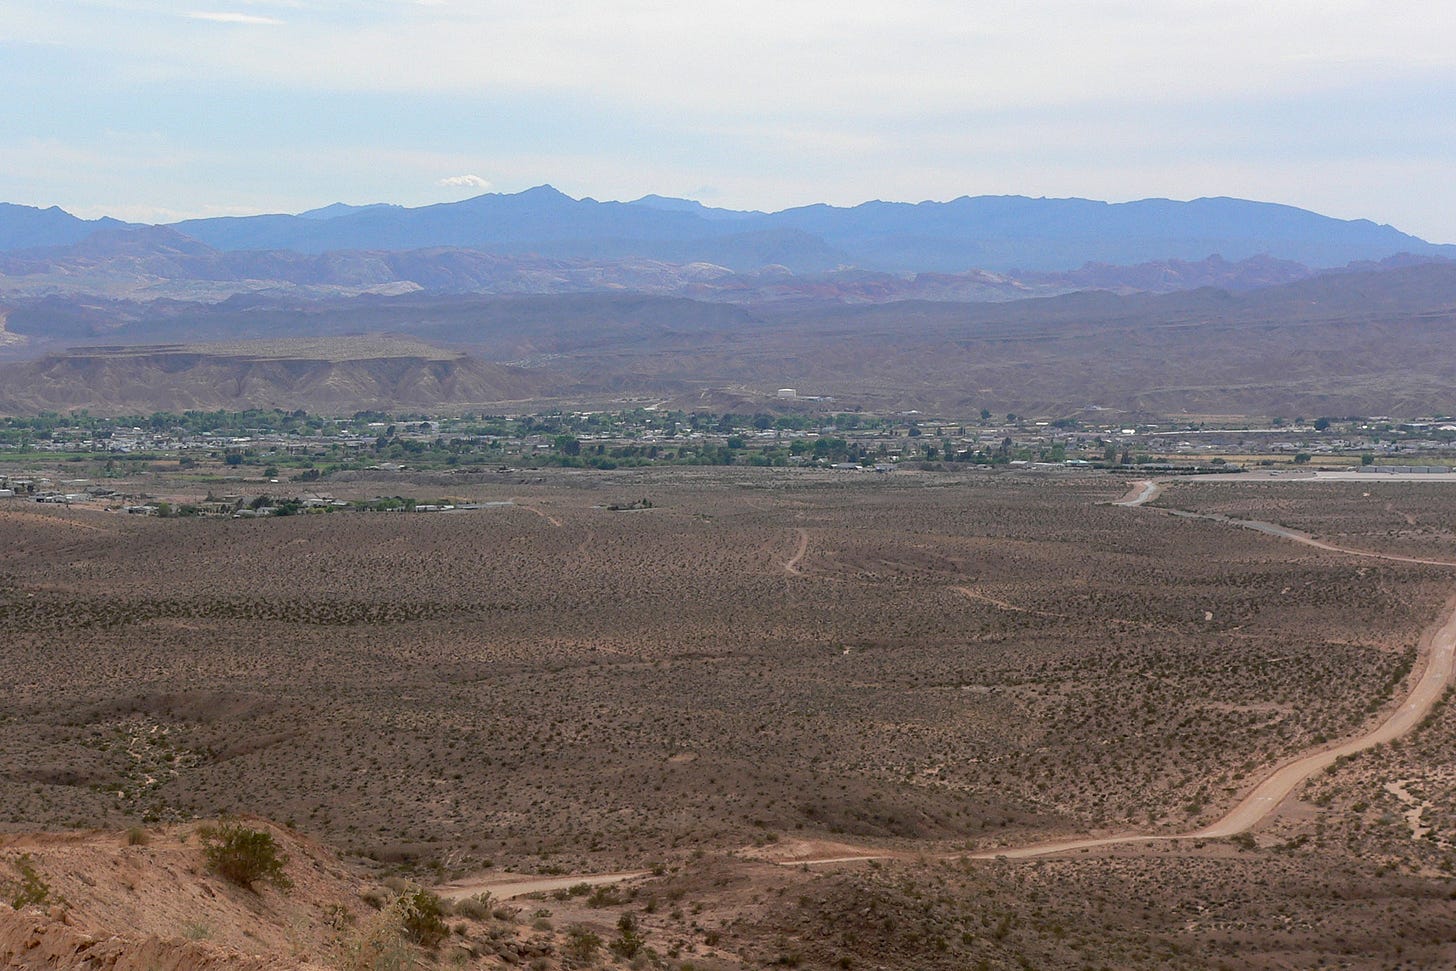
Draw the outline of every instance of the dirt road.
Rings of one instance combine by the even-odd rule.
[[[1304,781],[1344,756],[1351,755],[1397,739],[1416,728],[1440,698],[1451,680],[1456,652],[1456,596],[1445,605],[1439,626],[1427,631],[1419,648],[1424,665],[1407,698],[1384,720],[1367,733],[1325,749],[1299,757],[1278,768],[1220,820],[1190,835],[1194,837],[1217,837],[1234,835],[1247,830],[1260,821]]]
[[[1266,777],[1222,817],[1205,827],[1183,833],[1157,835],[1133,833],[1057,840],[1017,847],[1007,847],[959,856],[972,859],[1020,859],[1054,855],[1107,846],[1164,840],[1230,837],[1245,832],[1273,814],[1304,782],[1339,759],[1400,738],[1419,725],[1451,683],[1456,663],[1456,595],[1446,604],[1436,624],[1423,637],[1418,650],[1418,675],[1406,698],[1378,724],[1361,735],[1295,757],[1272,768]],[[1343,547],[1276,524],[1180,510],[1166,510],[1171,515],[1204,519],[1253,530],[1329,552],[1417,564],[1456,568],[1456,562],[1413,557]],[[1161,487],[1152,480],[1138,481],[1116,505],[1131,507],[1144,505],[1161,493]]]
[[[1272,768],[1263,780],[1217,821],[1201,828],[1177,834],[1115,834],[1093,837],[1074,837],[1021,846],[996,848],[974,853],[949,855],[954,859],[1022,859],[1063,854],[1107,846],[1184,839],[1222,838],[1244,833],[1267,818],[1309,778],[1344,757],[1399,739],[1419,725],[1450,685],[1456,665],[1456,594],[1447,602],[1436,624],[1429,628],[1418,645],[1417,676],[1406,698],[1374,727],[1357,736],[1294,757]],[[1205,519],[1253,530],[1329,552],[1456,569],[1456,563],[1341,547],[1278,524],[1177,510],[1161,510],[1172,515]],[[440,890],[441,895],[468,896],[485,888],[502,897],[501,886],[520,887],[514,895],[556,889],[583,882],[614,882],[640,874],[611,874],[503,884],[486,881],[450,885]],[[832,855],[779,861],[787,865],[821,865],[895,858],[901,854],[868,852],[861,855],[844,855],[842,850]],[[1161,486],[1152,480],[1138,481],[1116,505],[1130,507],[1143,506],[1161,492]],[[808,535],[801,528],[799,549],[784,568],[793,574],[807,549]],[[983,598],[966,588],[954,588],[968,596]]]
[[[797,527],[798,542],[795,552],[784,565],[784,569],[787,574],[796,575],[800,574],[799,564],[807,553],[809,544],[809,535],[806,529]]]
[[[1436,624],[1425,633],[1418,648],[1418,675],[1407,697],[1377,725],[1359,736],[1295,757],[1273,768],[1269,775],[1221,818],[1202,828],[1185,833],[1168,835],[1129,834],[1053,841],[967,855],[972,859],[1037,857],[1111,845],[1160,840],[1228,837],[1245,832],[1267,818],[1304,782],[1339,759],[1400,738],[1418,726],[1449,686],[1456,663],[1456,595],[1445,606]],[[1250,529],[1325,551],[1416,564],[1456,568],[1456,563],[1341,547],[1278,524],[1170,509],[1174,515],[1211,520]],[[1139,482],[1117,505],[1139,506],[1154,498],[1160,490],[1155,482]]]
[[[1456,568],[1456,562],[1408,556],[1339,546],[1320,540],[1300,531],[1268,522],[1239,519],[1217,514],[1197,513],[1181,510],[1168,510],[1169,514],[1183,518],[1192,518],[1209,520],[1252,530],[1296,542],[1329,552],[1415,564]]]
[[[1160,493],[1162,488],[1159,484],[1152,480],[1141,480],[1133,483],[1129,491],[1123,498],[1117,500],[1112,504],[1127,507],[1140,506],[1150,501]]]
[[[1445,605],[1439,625],[1428,631],[1420,646],[1424,665],[1409,695],[1382,721],[1366,733],[1328,747],[1296,757],[1280,765],[1218,821],[1186,833],[1163,835],[1129,834],[1092,838],[1076,838],[967,854],[972,859],[1010,858],[1015,859],[1053,855],[1109,845],[1177,839],[1201,839],[1227,837],[1246,832],[1272,814],[1301,784],[1342,757],[1352,755],[1392,741],[1410,732],[1424,719],[1450,683],[1456,662],[1456,596]]]
[[[583,884],[594,886],[616,883],[649,875],[651,871],[644,870],[604,874],[545,877],[505,873],[469,878],[436,887],[434,891],[443,899],[460,900],[486,893],[497,899],[508,899],[535,893],[549,893]]]

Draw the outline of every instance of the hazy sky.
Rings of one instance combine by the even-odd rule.
[[[209,214],[297,211],[335,201],[422,204],[549,183],[574,196],[627,200],[653,191],[736,208],[774,209],[816,201],[850,204],[876,198],[913,201],[992,193],[1125,199],[1227,195],[1294,204],[1339,217],[1375,219],[1438,242],[1456,240],[1456,6],[1443,2],[1305,0],[1066,0],[786,0],[737,2],[401,0],[0,0],[0,200],[150,221]]]

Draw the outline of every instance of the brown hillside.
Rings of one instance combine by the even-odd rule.
[[[229,968],[249,971],[319,966],[340,946],[340,928],[366,917],[369,909],[359,899],[364,882],[341,866],[325,848],[288,831],[250,820],[249,825],[266,826],[290,857],[287,872],[294,885],[288,894],[264,885],[256,892],[240,888],[206,871],[196,825],[126,832],[93,831],[0,836],[0,879],[14,878],[20,860],[31,866],[49,890],[44,904],[15,910],[0,905],[0,963],[7,967],[193,970]]]
[[[439,966],[501,968],[532,962],[532,967],[558,967],[555,956],[570,952],[568,939],[540,920],[527,925],[518,908],[491,901],[488,893],[443,906],[430,938],[421,940],[407,904],[421,889],[396,877],[379,883],[340,861],[337,851],[259,818],[239,818],[236,825],[270,834],[286,859],[284,888],[261,881],[245,889],[209,869],[203,847],[206,823],[120,830],[0,835],[0,967],[72,971],[269,971],[330,968],[334,971]],[[39,901],[13,908],[15,894],[26,885]]]
[[[96,412],[117,413],[197,409],[270,407],[344,413],[365,408],[422,408],[515,400],[531,396],[539,378],[535,371],[487,362],[409,342],[399,346],[365,337],[355,346],[340,340],[236,342],[218,347],[166,346],[127,348],[91,348],[9,367],[0,378],[0,412],[11,413],[88,408]]]
[[[1456,265],[1437,264],[1326,276],[1239,294],[1210,289],[1156,296],[1090,292],[1000,305],[914,301],[853,308],[823,303],[744,307],[626,294],[512,297],[418,295],[311,303],[263,298],[203,304],[81,306],[54,301],[17,308],[6,324],[34,352],[47,341],[103,341],[112,345],[0,368],[0,410],[16,413],[86,407],[96,412],[255,406],[337,412],[365,409],[446,409],[533,399],[565,405],[618,403],[649,397],[683,407],[771,408],[780,386],[834,398],[837,407],[967,414],[983,408],[1043,415],[1072,415],[1090,407],[1149,413],[1292,415],[1444,414],[1456,411],[1456,370],[1447,346],[1456,311]],[[395,333],[470,353],[444,360],[434,351],[338,350]],[[203,354],[168,345],[204,339],[266,341]],[[334,338],[333,350],[279,350],[279,338]]]

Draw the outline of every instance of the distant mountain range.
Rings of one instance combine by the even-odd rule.
[[[445,246],[562,258],[609,259],[636,257],[675,262],[709,262],[742,271],[777,263],[797,273],[820,272],[842,266],[890,272],[961,272],[972,269],[1065,271],[1089,262],[1132,264],[1167,259],[1197,260],[1216,254],[1232,262],[1261,254],[1322,267],[1402,253],[1456,256],[1456,247],[1441,247],[1366,220],[1337,220],[1292,207],[1220,198],[1180,202],[1153,200],[1114,204],[1078,199],[1034,199],[1022,197],[965,197],[948,202],[897,203],[869,202],[850,208],[816,205],[769,213],[713,209],[688,200],[648,196],[630,203],[573,199],[546,185],[516,194],[488,194],[460,202],[412,209],[373,207],[336,210],[333,216],[257,216],[184,221],[173,227],[220,250],[265,249],[318,253],[334,250],[403,250]]]
[[[1370,221],[1341,221],[1294,208],[1229,199],[1110,203],[1007,197],[741,213],[653,195],[628,203],[579,200],[545,187],[420,208],[336,204],[298,214],[184,221],[164,227],[79,219],[61,210],[0,205],[0,359],[0,413],[85,407],[107,410],[274,405],[328,410],[672,401],[683,407],[774,408],[773,389],[795,386],[847,406],[1068,414],[1086,407],[1202,414],[1329,414],[1447,412],[1456,407],[1448,334],[1456,320],[1456,246],[1435,245]],[[326,355],[295,343],[301,337],[337,343]],[[378,344],[383,334],[416,342]]]
[[[744,274],[774,266],[802,276],[844,269],[889,273],[1063,272],[1089,264],[1130,265],[1170,260],[1200,261],[1214,254],[1231,263],[1262,256],[1321,268],[1406,254],[1439,258],[1456,258],[1456,246],[1433,244],[1369,220],[1339,220],[1292,207],[1223,197],[1182,202],[1154,199],[1114,204],[1081,199],[1036,199],[1017,196],[965,197],[948,202],[869,202],[849,208],[815,205],[769,213],[715,209],[693,201],[652,196],[625,203],[572,198],[546,185],[515,194],[488,194],[458,202],[421,207],[332,205],[300,214],[198,219],[171,224],[172,229],[219,252],[267,251],[314,255],[336,252],[394,253],[445,248],[516,258],[589,261],[649,260],[678,265],[706,263]],[[0,252],[75,245],[98,231],[127,226],[115,220],[82,221],[60,210],[0,205]]]
[[[0,252],[47,247],[62,247],[80,242],[99,230],[124,227],[131,225],[108,217],[96,220],[82,220],[55,206],[45,209],[0,202]]]

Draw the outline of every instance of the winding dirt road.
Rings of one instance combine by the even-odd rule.
[[[967,854],[972,859],[1039,857],[1111,845],[1162,840],[1230,837],[1247,831],[1273,814],[1300,785],[1344,756],[1353,755],[1404,736],[1420,724],[1451,683],[1456,661],[1456,595],[1445,604],[1437,623],[1425,633],[1418,647],[1418,675],[1407,697],[1379,723],[1361,735],[1295,757],[1275,766],[1267,776],[1225,815],[1203,828],[1180,834],[1127,834],[1090,838],[1075,838]],[[1168,509],[1169,514],[1210,520],[1250,529],[1325,551],[1409,563],[1456,568],[1456,563],[1348,548],[1315,539],[1307,534],[1271,523]],[[1151,480],[1138,483],[1116,505],[1141,506],[1158,495],[1161,486]]]
[[[1272,767],[1262,781],[1219,819],[1199,829],[1173,834],[1124,833],[1093,837],[1073,837],[1020,846],[1008,846],[965,854],[950,854],[945,859],[1023,859],[1056,855],[1109,846],[1186,839],[1222,838],[1242,834],[1266,819],[1308,779],[1340,759],[1398,739],[1418,727],[1451,683],[1456,666],[1456,597],[1446,602],[1437,622],[1425,632],[1418,646],[1415,681],[1406,697],[1376,725],[1361,734],[1291,758]],[[1253,530],[1328,552],[1456,569],[1456,563],[1342,547],[1277,524],[1181,510],[1158,510],[1179,517],[1204,519]],[[556,889],[578,883],[606,883],[646,875],[639,872],[503,882],[480,879],[445,886],[440,893],[457,897],[488,890],[501,896]],[[1161,485],[1151,480],[1135,482],[1127,494],[1113,505],[1138,508],[1160,495]],[[806,866],[898,858],[902,853],[869,854],[786,860],[783,865]],[[800,546],[783,568],[793,575],[808,546],[808,533],[799,529]],[[988,600],[966,588],[955,588],[967,596]]]
[[[1267,818],[1308,779],[1340,759],[1398,739],[1418,726],[1442,695],[1451,680],[1456,659],[1456,596],[1444,606],[1439,626],[1428,631],[1422,640],[1420,652],[1424,665],[1409,695],[1384,720],[1363,735],[1296,757],[1275,767],[1268,776],[1222,817],[1201,829],[1175,834],[1127,834],[1093,838],[1075,838],[966,854],[961,858],[980,859],[1006,858],[1019,859],[1054,855],[1105,846],[1167,840],[1221,838],[1244,833]]]
[[[1456,568],[1456,562],[1416,557],[1344,547],[1326,542],[1294,529],[1263,521],[1239,519],[1218,514],[1197,513],[1170,509],[1168,513],[1176,517],[1202,519],[1231,525],[1294,541],[1323,551],[1414,564]]]

